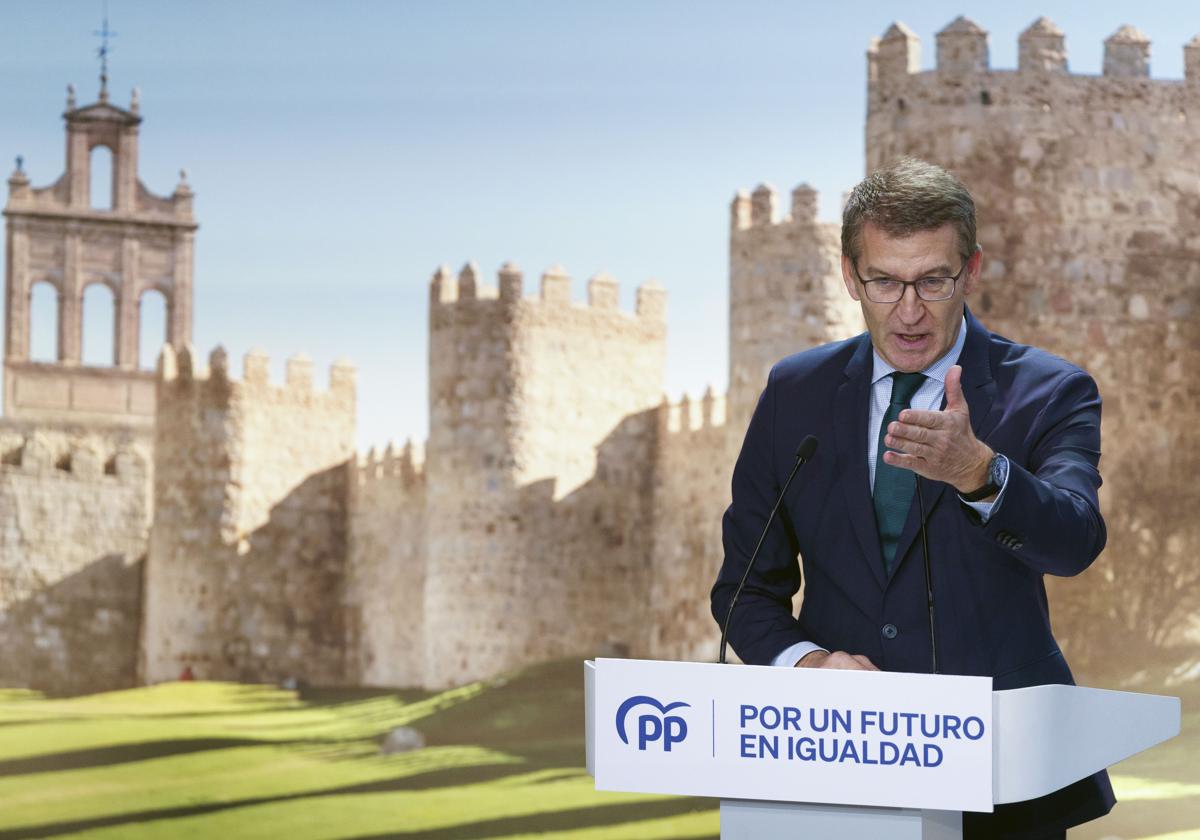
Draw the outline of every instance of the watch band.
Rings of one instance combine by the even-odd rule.
[[[980,488],[969,493],[961,494],[961,498],[967,502],[976,502],[996,493],[1001,489],[1001,485],[996,481],[1001,468],[1000,461],[1003,456],[995,452],[989,464],[987,482]]]

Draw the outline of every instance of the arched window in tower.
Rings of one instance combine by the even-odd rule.
[[[94,282],[86,286],[83,294],[82,323],[82,361],[83,365],[108,366],[115,366],[115,297],[111,289],[103,282]]]
[[[138,368],[154,370],[163,345],[167,342],[166,323],[167,303],[164,294],[156,289],[149,289],[142,294],[139,305],[139,335]]]
[[[52,362],[57,361],[57,340],[59,313],[58,291],[51,282],[36,282],[30,291],[29,322],[29,360],[34,361]]]
[[[91,209],[111,210],[113,206],[113,194],[115,188],[113,166],[113,155],[110,149],[99,144],[90,151],[90,205]]]

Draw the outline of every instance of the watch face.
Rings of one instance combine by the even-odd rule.
[[[995,454],[989,465],[989,482],[998,488],[1004,484],[1005,472],[1004,468],[1005,464],[1003,456]]]

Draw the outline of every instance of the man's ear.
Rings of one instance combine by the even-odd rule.
[[[844,283],[850,297],[856,301],[860,300],[859,293],[853,271],[853,267],[849,257],[843,255],[841,258],[841,266]]]
[[[978,283],[981,274],[983,255],[982,246],[977,244],[974,252],[968,260],[967,267],[964,279],[964,295],[972,292]]]

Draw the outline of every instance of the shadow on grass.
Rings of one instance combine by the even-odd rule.
[[[91,768],[235,747],[277,744],[282,742],[245,738],[197,738],[187,739],[151,741],[32,756],[0,761],[0,776],[5,776]]]
[[[617,803],[497,818],[441,828],[355,836],[352,840],[402,840],[419,837],[423,840],[481,840],[515,835],[565,831],[591,827],[608,826],[618,827],[623,824],[673,817],[710,810],[715,806],[705,807],[693,799],[671,799],[645,802]],[[693,837],[716,837],[715,833]]]
[[[658,819],[709,810],[690,799],[671,799],[646,802],[617,803],[491,819],[437,829],[427,829],[361,836],[354,840],[382,840],[386,838],[427,838],[431,840],[448,840],[452,838],[493,838],[519,833],[547,832]],[[231,802],[188,806],[0,830],[0,840],[19,840],[23,838],[43,838],[122,825],[190,817],[266,804],[340,795],[390,792],[407,788],[392,782],[350,786],[331,791],[257,798]],[[453,771],[436,771],[432,774],[450,785],[471,783],[454,778]]]
[[[114,814],[104,816],[0,830],[0,840],[17,840],[21,838],[43,838],[123,825],[191,817],[261,805],[345,795],[376,794],[458,787],[496,781],[511,775],[525,774],[540,768],[522,762],[432,769],[424,772],[399,777],[332,788],[265,797],[258,797]],[[561,778],[576,777],[579,771],[561,769]],[[540,815],[512,819],[539,819]],[[697,810],[694,804],[683,810]]]

